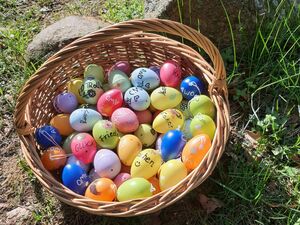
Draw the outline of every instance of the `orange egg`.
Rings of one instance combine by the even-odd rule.
[[[67,158],[65,151],[62,148],[54,146],[49,148],[42,154],[41,159],[42,162],[45,168],[50,171],[56,170],[62,167],[66,164]]]
[[[94,180],[88,187],[86,190],[85,195],[87,197],[95,200],[102,201],[112,201],[116,198],[116,194],[117,188],[113,181],[107,178],[101,178]]]
[[[211,146],[211,141],[208,135],[204,134],[201,134],[194,137],[186,143],[186,144],[182,152],[182,161],[185,165],[188,170],[189,171],[190,171],[196,168],[201,162],[209,150]]]
[[[153,195],[154,195],[160,192],[161,192],[159,184],[159,180],[154,176],[148,179],[148,180],[152,185],[155,189],[155,191],[151,193],[153,193]]]
[[[62,136],[67,136],[74,132],[74,130],[71,126],[69,120],[70,115],[68,114],[59,114],[57,115],[51,119],[50,124],[51,125],[57,129]]]

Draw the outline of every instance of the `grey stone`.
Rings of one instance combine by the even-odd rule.
[[[18,207],[6,213],[7,219],[7,224],[22,224],[22,221],[26,220],[30,218],[32,214],[31,210],[28,209],[23,207]]]
[[[96,30],[103,28],[109,24],[103,22],[92,17],[73,16],[69,16],[56,22],[42,30],[39,34],[37,34],[27,48],[26,55],[27,60],[42,60],[49,57],[61,48],[70,43],[76,39]]]

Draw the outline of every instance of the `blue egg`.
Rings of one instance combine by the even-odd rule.
[[[180,89],[182,93],[184,98],[188,100],[192,99],[194,96],[199,95],[205,91],[205,86],[203,82],[198,78],[194,76],[188,76],[181,82]]]
[[[57,146],[61,144],[62,140],[62,138],[58,130],[54,127],[49,125],[46,125],[42,127],[36,129],[35,136],[35,138],[37,142],[42,148],[46,149],[53,146]]]
[[[183,134],[180,130],[170,130],[162,137],[161,144],[161,153],[162,157],[165,162],[169,160],[174,159],[180,156],[181,152],[184,147],[186,143],[186,141]]]
[[[137,111],[142,111],[146,109],[150,106],[150,97],[148,93],[143,89],[139,87],[134,87],[130,88],[126,91],[124,96],[124,100],[129,107]]]
[[[136,87],[140,87],[148,91],[150,91],[154,89],[159,86],[160,82],[159,75],[158,77],[157,73],[150,69],[146,68],[137,68],[131,73],[131,77],[130,77],[132,85]]]
[[[102,119],[102,117],[100,113],[90,108],[79,108],[72,112],[69,119],[71,127],[75,130],[81,132],[86,132],[91,131],[95,123]]]
[[[64,168],[62,174],[62,183],[67,187],[76,193],[79,194],[83,195],[90,182],[90,179],[88,175],[85,170],[78,165],[73,163],[69,164],[67,164]]]

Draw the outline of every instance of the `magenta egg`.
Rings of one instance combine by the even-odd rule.
[[[53,101],[53,105],[55,109],[58,113],[66,113],[70,114],[72,112],[77,108],[78,104],[77,98],[76,97],[73,93],[67,92],[66,93],[62,93],[56,96]]]
[[[140,125],[141,124],[151,124],[152,122],[152,114],[149,110],[145,110],[143,111],[136,111],[134,112],[136,115],[138,119]]]
[[[176,87],[180,84],[182,76],[182,71],[180,65],[176,62],[172,60],[168,60],[161,66],[160,71],[160,78],[163,85],[171,87]]]
[[[112,179],[118,175],[121,169],[121,163],[117,154],[112,151],[108,149],[100,149],[96,154],[94,158],[94,167],[97,174],[101,177]]]
[[[117,187],[117,188],[123,183],[127,180],[131,178],[131,175],[127,173],[121,173],[117,175],[114,180],[113,180]]]
[[[111,117],[111,120],[112,122],[118,130],[119,131],[122,133],[130,133],[136,131],[139,125],[139,122],[137,117],[135,113],[131,110],[127,108],[122,107],[114,111]]]
[[[96,143],[94,139],[90,134],[86,133],[80,133],[76,135],[75,135],[71,142],[71,147],[73,155],[79,160],[83,162],[85,164],[91,163],[93,160],[96,153]]]
[[[116,109],[121,107],[123,103],[123,96],[121,90],[117,89],[112,89],[102,94],[97,103],[97,110],[104,116],[111,116],[112,114]]]
[[[130,74],[132,70],[131,65],[130,66],[129,62],[125,61],[120,61],[116,63],[109,69],[108,75],[109,74],[110,74],[111,71],[115,70],[119,70],[123,72],[128,75],[130,75]]]

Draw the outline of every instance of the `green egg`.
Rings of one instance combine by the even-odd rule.
[[[94,125],[93,129],[92,134],[93,132],[93,136],[98,145],[100,145],[102,148],[115,149],[119,141],[119,134],[117,131],[117,130],[114,125],[110,121],[106,120],[100,120]]]
[[[195,116],[199,113],[207,115],[214,119],[215,113],[215,108],[214,104],[208,96],[204,95],[197,95],[190,100],[188,106],[189,104],[189,111],[193,114],[191,115]]]
[[[142,143],[143,145],[143,147],[149,147],[155,142],[157,135],[157,133],[150,125],[146,124],[140,124],[138,128],[134,133],[135,137],[136,135]]]
[[[185,119],[191,118],[192,116],[192,115],[189,110],[188,103],[188,101],[186,100],[182,100],[176,107],[176,109],[180,110],[183,114]]]
[[[88,65],[85,69],[84,73],[84,77],[93,77],[98,80],[102,83],[104,82],[104,71],[102,67],[95,64],[92,64]]]
[[[80,132],[75,132],[71,134],[64,140],[63,144],[63,148],[67,154],[72,154],[71,143],[72,140],[75,135],[79,133]]]
[[[215,124],[211,117],[210,117],[207,115],[201,114],[197,114],[192,120],[190,124],[190,130],[192,134],[193,137],[199,134],[207,134],[210,138],[212,141],[214,136],[216,128]]]
[[[131,87],[131,83],[127,75],[123,72],[119,70],[114,70],[109,74],[108,81],[110,88],[116,88],[120,90],[124,93],[125,91]]]
[[[139,177],[135,178],[132,178],[128,180],[121,184],[117,191],[117,200],[121,202],[122,201],[132,200],[135,199],[144,198],[152,196],[152,187],[150,182],[144,178],[140,178]]]

